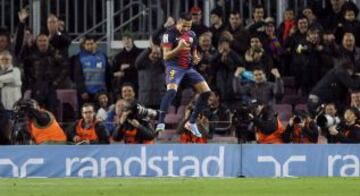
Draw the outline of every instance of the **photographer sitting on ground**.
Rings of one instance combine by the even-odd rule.
[[[33,99],[29,99],[27,100],[19,100],[13,107],[18,108],[14,110],[15,116],[19,115],[19,113],[23,113],[29,120],[27,130],[31,135],[32,141],[36,144],[66,144],[66,136],[63,131],[59,124],[52,113],[44,109],[40,108],[39,104]]]
[[[142,107],[141,105],[137,104],[133,101],[134,102],[127,102],[124,100],[118,100],[118,102],[123,102],[123,104],[118,104],[118,106],[123,106],[120,111],[119,116],[118,125],[115,131],[113,132],[112,137],[114,141],[119,141],[123,140],[125,143],[129,143],[133,144],[137,143],[142,144],[153,144],[156,136],[156,133],[148,119],[148,118],[156,115],[156,111]]]
[[[262,144],[279,144],[283,143],[283,138],[284,128],[280,120],[277,119],[277,116],[272,109],[268,106],[262,103],[258,103],[255,109],[254,114],[249,114],[249,116],[253,118],[254,125],[256,134],[257,143]]]
[[[313,121],[307,112],[303,110],[297,110],[299,111],[295,111],[293,116],[289,119],[289,123],[285,130],[284,134],[283,135],[283,139],[285,143],[299,143],[303,144],[312,143],[317,143],[319,131],[315,121]]]
[[[105,127],[101,122],[96,119],[94,106],[93,105],[89,103],[85,103],[81,108],[81,112],[82,118],[74,123],[70,128],[68,132],[68,137],[70,141],[75,143],[76,144],[109,144],[109,136],[107,131]]]
[[[337,141],[337,142],[344,143],[360,143],[360,125],[359,121],[360,117],[360,113],[356,108],[352,107],[352,108],[347,109],[344,114],[344,120],[342,126],[338,129],[334,126],[329,127],[329,133],[335,137]]]

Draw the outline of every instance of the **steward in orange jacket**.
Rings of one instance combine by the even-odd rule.
[[[253,118],[254,125],[256,133],[256,138],[258,143],[261,144],[279,144],[283,143],[283,134],[285,129],[284,128],[280,120],[277,119],[277,116],[273,111],[271,107],[263,105],[264,104],[259,104],[256,108],[255,115]]]
[[[29,122],[29,131],[32,137],[32,140],[37,144],[65,144],[66,142],[66,136],[63,130],[60,126],[59,124],[52,113],[46,110],[42,109],[40,109],[38,105],[34,100],[34,106],[33,108],[29,108],[28,114]]]
[[[95,115],[95,110],[93,105],[89,103],[85,103],[81,108],[81,112],[82,118],[74,123],[70,128],[68,131],[68,137],[71,142],[82,144],[109,144],[109,135],[105,127],[101,122],[96,120]]]

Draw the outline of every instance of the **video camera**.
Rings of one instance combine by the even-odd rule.
[[[14,114],[11,119],[12,123],[11,138],[11,143],[14,144],[29,144],[31,141],[31,136],[28,130],[28,122],[27,115],[30,110],[31,109],[35,107],[35,101],[31,99],[21,99],[14,104],[13,108]]]
[[[257,100],[244,100],[239,104],[233,112],[232,123],[233,127],[234,127],[236,132],[235,132],[238,139],[238,143],[246,143],[247,141],[251,141],[255,140],[254,128],[253,123],[253,118],[250,116],[252,115],[254,116],[255,111],[257,107],[259,104]]]

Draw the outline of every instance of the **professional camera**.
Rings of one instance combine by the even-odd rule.
[[[318,116],[316,120],[317,124],[320,128],[329,128],[329,127],[338,125],[340,123],[340,119],[337,117],[333,117],[327,114],[322,114]]]
[[[128,114],[128,119],[138,119],[151,118],[155,118],[157,115],[157,111],[149,108],[145,108],[145,107],[137,103],[133,102],[127,105],[125,109],[126,111],[130,111],[129,116]]]
[[[11,143],[14,144],[29,144],[31,140],[31,136],[28,130],[28,117],[27,115],[30,109],[35,107],[34,106],[34,101],[30,99],[21,99],[14,104],[13,108],[14,114],[11,119],[12,123],[11,138]]]
[[[255,110],[258,104],[257,100],[248,100],[240,103],[233,112],[232,122],[236,132],[236,135],[238,139],[238,143],[244,143],[248,141],[252,141],[256,139],[255,138],[253,123],[251,115],[254,115]]]

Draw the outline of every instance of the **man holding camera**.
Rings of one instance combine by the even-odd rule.
[[[262,144],[282,144],[283,142],[283,138],[284,128],[280,120],[277,119],[277,116],[271,108],[271,107],[260,102],[258,102],[253,113],[254,114],[249,114],[253,121],[255,129],[257,143]]]
[[[95,110],[93,105],[89,103],[84,103],[81,109],[81,112],[82,118],[73,124],[70,128],[68,132],[68,137],[70,141],[75,143],[76,144],[109,144],[109,136],[107,131],[105,127],[100,121],[96,120],[95,114]]]
[[[338,130],[336,126],[332,126],[328,128],[330,135],[334,136],[336,140],[336,142],[343,143],[360,143],[360,125],[359,121],[360,117],[360,113],[357,108],[352,107],[348,109],[347,109],[344,114],[344,121],[339,128]]]
[[[295,111],[293,116],[289,119],[289,123],[285,130],[284,134],[283,135],[283,139],[285,143],[293,143],[302,144],[317,143],[318,137],[318,128],[315,122],[310,117],[306,111],[300,110],[299,111]]]
[[[41,108],[38,103],[34,100],[30,99],[31,100],[21,100],[15,104],[16,108],[14,111],[16,116],[22,113],[29,119],[27,130],[31,135],[32,141],[36,144],[66,144],[66,136],[63,131],[59,124],[52,113],[48,111]],[[27,123],[25,122],[18,122],[21,123]]]
[[[124,143],[137,144],[135,143],[142,144],[153,144],[156,134],[153,128],[148,119],[148,117],[154,116],[154,111],[150,109],[147,109],[138,104],[134,102],[127,102],[124,100],[118,100],[118,102],[123,102],[116,105],[124,107],[116,109],[120,109],[118,118],[118,126],[114,132],[113,131],[112,137],[114,141],[124,141]]]

